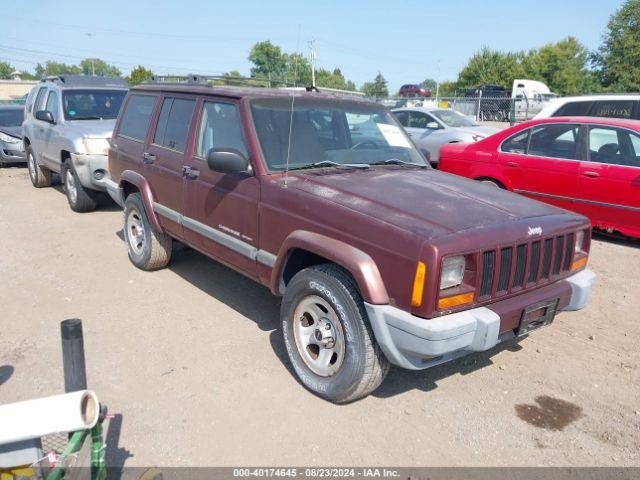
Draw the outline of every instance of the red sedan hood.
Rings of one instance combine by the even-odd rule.
[[[338,170],[334,168],[289,173],[295,179],[291,186],[419,235],[425,238],[433,238],[465,230],[488,227],[507,222],[545,215],[563,213],[560,209],[505,191],[470,180],[434,170],[389,167],[373,167],[366,170]]]

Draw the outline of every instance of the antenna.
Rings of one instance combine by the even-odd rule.
[[[294,61],[294,77],[292,95],[291,100],[290,119],[288,141],[286,162],[285,165],[285,169],[283,177],[283,188],[287,188],[288,174],[290,158],[291,146],[291,142],[293,126],[293,116],[295,101],[295,95],[297,83],[297,75],[298,59],[300,56],[300,34],[301,28],[299,24],[298,29],[298,34],[296,51],[296,55]]]

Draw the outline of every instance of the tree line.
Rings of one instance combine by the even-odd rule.
[[[573,36],[527,51],[503,52],[486,47],[475,53],[459,73],[456,80],[439,83],[440,96],[460,95],[465,89],[484,84],[496,84],[508,89],[517,77],[543,81],[553,92],[565,95],[604,92],[640,92],[640,0],[627,0],[610,18],[598,49],[590,51]],[[254,44],[247,58],[252,64],[248,78],[236,70],[223,73],[213,83],[223,85],[289,86],[309,86],[312,82],[312,69],[310,61],[299,53],[286,53],[278,46],[267,40]],[[122,76],[120,69],[100,59],[87,58],[75,65],[52,61],[37,64],[33,73],[22,73],[24,79],[36,79],[51,75],[74,74],[109,76]],[[315,72],[316,86],[353,91],[357,90],[356,84],[344,76],[338,67],[331,69],[317,68]],[[373,80],[362,85],[359,89],[369,96],[381,98],[389,96],[388,84],[381,72]],[[139,64],[125,78],[129,83],[136,84],[150,79],[154,74],[151,70]],[[10,78],[14,69],[9,63],[0,61],[0,79]],[[437,85],[435,80],[428,78],[421,83],[424,87],[434,91]]]

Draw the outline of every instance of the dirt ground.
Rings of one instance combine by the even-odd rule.
[[[179,247],[168,269],[152,273],[141,272],[129,262],[121,235],[122,214],[113,203],[89,214],[73,214],[60,187],[36,190],[30,184],[24,167],[0,169],[0,404],[63,392],[59,321],[78,316],[84,323],[89,385],[116,416],[109,431],[107,463],[117,466],[309,465],[468,466],[541,465],[640,466],[640,244],[597,238],[593,243],[590,267],[600,276],[590,304],[584,311],[560,314],[552,326],[536,331],[529,338],[422,372],[393,369],[382,387],[368,398],[346,406],[335,406],[308,393],[296,380],[288,364],[279,331],[279,300],[257,284],[189,249]]]

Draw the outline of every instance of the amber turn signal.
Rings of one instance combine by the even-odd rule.
[[[424,288],[426,271],[426,266],[423,262],[419,261],[417,264],[414,279],[411,301],[411,307],[420,307],[422,304]]]
[[[465,304],[472,302],[474,299],[474,292],[466,293],[443,298],[439,299],[438,303],[438,307],[440,310],[444,310],[456,307]]]
[[[580,268],[586,265],[587,261],[587,257],[583,257],[583,258],[573,261],[571,265],[571,269],[572,271]]]

